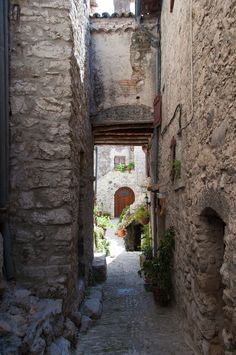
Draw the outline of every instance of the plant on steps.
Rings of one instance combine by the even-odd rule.
[[[168,228],[160,242],[160,244],[157,250],[157,256],[149,260],[144,260],[142,269],[139,272],[140,275],[144,275],[144,277],[152,282],[152,289],[154,293],[155,300],[161,304],[161,305],[166,306],[170,303],[173,297],[172,272],[173,260],[173,256],[175,244],[175,230],[173,226]]]
[[[110,243],[105,236],[107,227],[108,228],[113,228],[114,226],[110,221],[110,217],[107,215],[101,213],[103,212],[98,211],[97,207],[95,207],[94,210],[94,237],[95,251],[98,252],[102,252],[106,254],[106,256],[110,255],[110,251],[109,246],[110,248]]]

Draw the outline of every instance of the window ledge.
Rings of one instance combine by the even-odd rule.
[[[185,183],[184,179],[180,179],[182,178],[178,179],[174,182],[174,186],[173,186],[175,191],[178,191],[185,188]]]

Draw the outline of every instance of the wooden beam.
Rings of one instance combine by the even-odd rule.
[[[94,120],[92,121],[92,125],[93,127],[100,126],[105,126],[122,125],[138,125],[142,124],[147,125],[152,125],[153,127],[153,120],[145,121],[141,121],[129,120],[121,121],[115,120],[117,121],[112,121],[107,119],[107,120],[102,121],[96,120],[98,121]]]
[[[108,144],[115,145],[119,144],[122,145],[143,145],[148,144],[148,140],[116,140],[94,140],[94,144],[96,145],[100,144],[104,145]]]
[[[151,133],[135,132],[130,133],[124,132],[94,132],[94,137],[101,137],[105,136],[112,137],[112,136],[114,137],[118,136],[117,137],[150,137],[151,135]]]
[[[144,146],[149,144],[146,142],[131,142],[133,143],[129,142],[128,143],[126,142],[116,142],[112,141],[114,142],[94,142],[94,145],[101,145],[105,146],[103,145],[118,146]]]

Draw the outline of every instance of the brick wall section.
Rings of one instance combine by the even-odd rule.
[[[76,66],[84,64],[75,62],[72,56],[73,50],[73,41],[71,29],[70,10],[73,11],[70,1],[34,1],[30,3],[22,0],[18,2],[21,10],[19,20],[11,22],[11,106],[12,110],[11,125],[11,224],[14,246],[14,259],[16,267],[17,279],[34,290],[40,295],[59,298],[66,298],[69,304],[75,290],[76,268],[75,264],[78,252],[76,248],[76,239],[78,235],[78,197],[79,173],[73,169],[78,160],[76,148],[80,149],[80,137],[71,131],[78,126],[74,114],[80,104],[80,122],[82,121],[81,114],[84,110],[83,119],[88,121],[87,108],[84,98],[81,104],[75,99],[75,91],[71,77],[73,73],[77,74]],[[84,123],[80,130],[80,136],[88,134],[84,131],[89,129],[89,123]],[[81,32],[83,27],[87,23],[82,23]],[[85,89],[80,86],[80,90]]]
[[[199,353],[212,354],[221,351],[217,343],[216,310],[219,306],[210,286],[212,280],[215,285],[217,281],[212,271],[218,262],[218,257],[210,240],[213,229],[209,221],[199,216],[212,208],[226,225],[221,245],[225,245],[223,264],[218,275],[223,280],[223,303],[224,311],[218,309],[224,319],[221,332],[224,342],[225,351],[235,348],[236,330],[235,312],[236,276],[235,254],[236,243],[235,204],[236,191],[235,170],[236,163],[235,126],[235,86],[233,82],[235,66],[232,61],[236,54],[233,45],[233,26],[235,15],[235,8],[230,0],[223,3],[215,1],[210,3],[193,1],[192,7],[184,1],[175,2],[173,13],[170,13],[168,3],[163,2],[162,19],[162,89],[163,99],[162,112],[163,120],[161,130],[165,127],[171,118],[177,105],[182,104],[182,127],[191,122],[179,135],[178,113],[164,135],[160,136],[159,175],[160,190],[167,193],[166,224],[175,226],[177,232],[175,256],[175,280],[177,301],[185,314],[186,328],[191,336],[191,340]],[[181,178],[172,183],[170,178],[171,166],[171,155],[170,144],[173,136],[177,139],[176,158],[181,161]],[[215,230],[215,244],[219,231]]]

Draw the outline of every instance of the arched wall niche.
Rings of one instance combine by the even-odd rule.
[[[194,279],[193,283],[194,295],[194,299],[198,321],[196,323],[202,342],[207,350],[207,354],[224,354],[224,339],[223,335],[225,331],[226,317],[224,310],[225,306],[224,297],[224,292],[225,286],[222,278],[221,271],[225,258],[225,238],[227,231],[227,225],[229,217],[229,206],[223,193],[213,189],[206,189],[199,198],[197,205],[197,213],[195,244],[196,248],[193,257],[193,269]]]

